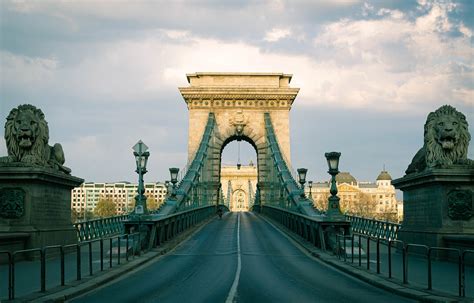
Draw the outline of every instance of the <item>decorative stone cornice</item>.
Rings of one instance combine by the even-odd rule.
[[[295,92],[282,94],[275,94],[274,90],[271,94],[254,94],[242,93],[238,94],[234,93],[217,94],[197,92],[186,92],[180,89],[183,97],[189,109],[198,108],[249,108],[247,109],[257,108],[290,109],[295,98],[298,92],[298,88]]]
[[[289,110],[300,89],[288,87],[293,75],[278,73],[196,73],[187,75],[189,84],[192,86],[179,88],[180,91],[189,109],[201,108],[205,109],[216,108],[264,109],[268,108],[272,110]]]

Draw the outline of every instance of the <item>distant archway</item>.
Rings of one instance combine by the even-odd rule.
[[[224,203],[229,206],[230,211],[248,211],[255,201],[255,194],[258,177],[256,154],[255,147],[243,140],[239,141],[235,140],[228,143],[224,146],[221,155],[222,161],[220,171],[220,183],[222,187],[222,194],[224,198]]]

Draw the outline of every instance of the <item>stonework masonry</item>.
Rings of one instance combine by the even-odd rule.
[[[299,89],[289,87],[292,75],[280,73],[195,73],[186,75],[191,86],[179,88],[189,110],[189,124],[188,161],[192,160],[198,148],[207,120],[209,112],[214,112],[221,137],[224,141],[228,140],[232,141],[232,137],[239,134],[248,137],[251,144],[256,145],[260,142],[265,142],[264,112],[269,112],[271,117],[279,144],[286,160],[290,165],[289,112]]]

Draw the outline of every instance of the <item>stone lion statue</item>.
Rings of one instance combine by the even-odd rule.
[[[467,158],[469,142],[471,138],[468,129],[468,125],[465,115],[458,111],[453,107],[449,105],[444,105],[435,111],[430,113],[427,118],[424,128],[424,145],[416,154],[405,172],[407,174],[423,171],[428,168],[432,168],[436,167],[445,168],[455,164],[474,166],[474,161]]]
[[[48,125],[41,110],[32,105],[25,104],[11,110],[6,120],[5,129],[5,138],[8,152],[8,156],[4,157],[0,157],[0,164],[11,163],[20,163],[33,166],[47,167],[55,169],[68,174],[72,171],[68,168],[63,166],[65,159],[61,144],[58,143],[53,146],[48,145],[49,137],[49,132]]]

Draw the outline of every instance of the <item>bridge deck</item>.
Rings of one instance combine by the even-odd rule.
[[[400,302],[409,301],[350,277],[333,269],[306,255],[296,247],[284,236],[261,218],[251,213],[227,213],[222,220],[215,219],[174,251],[154,262],[144,269],[128,274],[119,281],[105,286],[92,293],[77,299],[73,302],[224,302],[228,299],[239,302]],[[238,263],[239,257],[241,261],[240,273]],[[236,292],[232,292],[233,284]]]

